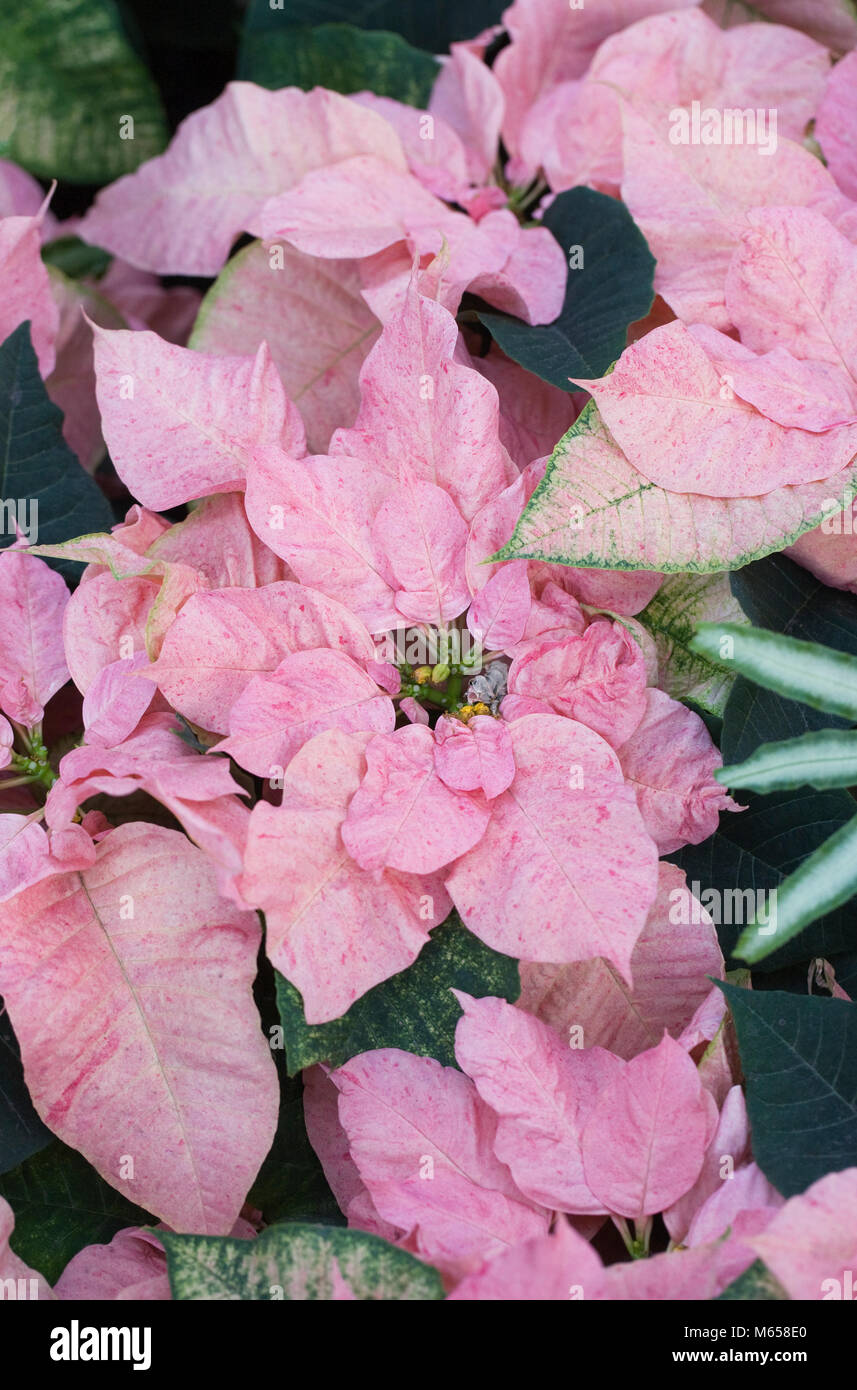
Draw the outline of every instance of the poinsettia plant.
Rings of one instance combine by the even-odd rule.
[[[236,76],[187,111],[170,136],[158,93],[110,0],[40,0],[34,11],[80,25],[80,72],[70,93],[49,30],[23,18],[8,24],[11,133],[0,141],[0,458],[5,526],[0,570],[0,1288],[45,1299],[822,1299],[842,1296],[857,1257],[857,951],[853,929],[857,692],[857,560],[851,504],[857,471],[857,165],[857,22],[834,0],[758,6],[764,16],[674,0],[479,3],[340,24],[325,5],[248,6]],[[68,142],[60,111],[70,100],[92,126],[86,155]]]

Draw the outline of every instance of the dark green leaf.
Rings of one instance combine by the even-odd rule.
[[[33,1106],[24,1080],[18,1045],[8,1015],[0,999],[0,1174],[7,1172],[50,1143],[53,1137],[41,1121]]]
[[[9,1203],[15,1215],[15,1227],[11,1243],[16,1254],[54,1284],[73,1255],[91,1243],[108,1243],[120,1228],[152,1223],[153,1218],[107,1184],[80,1153],[55,1140],[12,1171],[0,1176],[0,1193]]]
[[[857,596],[848,592],[831,589],[782,553],[770,555],[730,574],[730,580],[734,595],[753,624],[800,639],[814,641],[857,656]]]
[[[248,34],[242,49],[240,71],[241,78],[272,89],[293,85],[308,91],[318,84],[344,94],[366,90],[421,108],[426,106],[440,66],[434,57],[413,47],[397,34],[378,30],[367,32],[348,24],[330,24],[312,28],[295,28]]]
[[[24,528],[32,542],[54,543],[87,533],[109,530],[113,523],[111,508],[95,481],[86,473],[61,436],[62,414],[47,396],[30,339],[29,323],[22,323],[0,347],[0,498],[22,506],[28,521]],[[48,562],[67,577],[79,574],[80,565],[56,559]],[[16,536],[6,526],[0,547],[12,544]],[[37,519],[37,537],[27,528]]]
[[[738,802],[748,808],[740,813],[722,813],[718,830],[701,845],[689,845],[668,857],[685,870],[692,891],[716,890],[722,920],[717,925],[721,946],[728,957],[732,955],[739,933],[750,918],[746,902],[736,916],[730,892],[752,890],[754,895],[770,893],[815,850],[854,816],[854,799],[845,791],[810,792],[804,789],[761,796],[743,794]],[[853,907],[846,905],[828,914],[767,958],[760,968],[771,970],[816,956],[830,957],[853,948],[857,923]]]
[[[347,22],[366,30],[389,30],[400,34],[415,46],[431,53],[444,53],[452,41],[469,38],[498,23],[507,5],[506,0],[426,0],[278,0],[250,0],[245,33],[274,34],[286,26]]]
[[[430,940],[411,967],[370,990],[341,1018],[323,1025],[306,1025],[300,993],[278,973],[277,996],[290,1075],[321,1060],[335,1066],[364,1051],[392,1047],[435,1058],[444,1065],[455,1066],[454,1031],[462,1012],[450,990],[456,988],[479,997],[490,995],[515,1001],[521,991],[517,961],[490,949],[464,927],[455,913],[431,933]]]
[[[280,1072],[281,1097],[277,1129],[273,1145],[248,1196],[248,1203],[262,1211],[266,1223],[286,1220],[303,1221],[337,1225],[343,1224],[345,1219],[326,1181],[320,1164],[307,1138],[303,1110],[303,1086],[300,1078],[289,1078]]]
[[[740,676],[735,680],[724,714],[721,747],[724,759],[731,763],[740,763],[750,757],[761,744],[773,739],[781,740],[801,736],[822,729],[843,729],[848,727],[848,721],[812,708],[769,691]]]
[[[525,368],[563,390],[573,390],[569,377],[594,378],[603,375],[624,349],[629,325],[647,314],[654,298],[653,277],[655,262],[642,235],[622,202],[581,186],[560,194],[545,213],[543,223],[553,234],[571,262],[564,305],[560,316],[551,325],[531,326],[504,314],[480,309],[479,317],[506,354]],[[579,251],[583,264],[573,269]]]
[[[786,1197],[797,1195],[828,1173],[857,1165],[857,1005],[850,1002],[774,991],[760,993],[717,982],[729,1001],[737,1030],[755,1160],[773,1185]]]
[[[164,148],[167,132],[157,88],[128,43],[115,5],[109,0],[32,0],[5,7],[0,55],[0,157],[10,159],[39,176],[83,183],[107,182],[129,172]]]
[[[253,1242],[229,1238],[162,1233],[173,1296],[178,1300],[213,1301],[330,1300],[334,1297],[336,1273],[358,1300],[431,1300],[443,1298],[443,1287],[437,1271],[382,1239],[359,1231],[317,1225],[285,1223],[267,1228]]]
[[[298,1220],[329,1224],[343,1224],[344,1217],[326,1179],[321,1165],[308,1139],[304,1120],[302,1079],[287,1076],[285,1055],[278,1036],[280,1028],[277,1009],[276,974],[265,953],[263,941],[258,954],[258,970],[254,991],[263,1033],[272,1051],[277,1071],[280,1093],[278,1121],[274,1141],[248,1196],[249,1203],[261,1210],[267,1223],[283,1220]]]
[[[110,254],[97,247],[89,245],[76,236],[61,236],[46,244],[42,250],[42,258],[45,263],[72,279],[100,277],[110,265],[112,258]]]
[[[739,1300],[744,1301],[788,1301],[788,1294],[761,1260],[756,1260],[717,1297],[719,1301]]]
[[[769,908],[765,914],[765,924],[757,926],[754,919],[746,926],[734,948],[734,955],[752,964],[772,955],[773,951],[794,938],[811,923],[845,904],[857,894],[857,814],[800,865],[778,890],[775,913]],[[857,938],[856,930],[852,941]]]

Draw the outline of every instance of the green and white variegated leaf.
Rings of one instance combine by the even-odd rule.
[[[728,999],[737,1034],[755,1162],[779,1193],[788,1198],[801,1193],[824,1177],[853,1166],[857,1142],[857,1009],[852,1002],[783,991],[737,989],[727,982],[714,981]]]
[[[811,923],[844,903],[857,893],[857,815],[817,849],[779,888],[775,904],[768,904],[767,923],[748,924],[738,941],[733,954],[751,964],[755,964],[789,941]]]
[[[161,152],[167,141],[166,122],[156,85],[128,43],[114,0],[30,0],[24,4],[7,3],[3,8],[0,54],[0,156],[12,160],[39,176],[78,182],[106,182],[133,171],[141,162]]]
[[[508,543],[493,559],[531,558],[578,567],[705,573],[735,569],[788,545],[844,505],[844,490],[857,479],[857,459],[823,482],[785,486],[758,497],[722,498],[670,492],[645,479],[618,447],[600,417],[594,402],[590,402],[553,452],[544,477],[530,499]]]
[[[158,1233],[167,1252],[168,1270],[173,1295],[176,1300],[211,1301],[333,1300],[338,1297],[390,1301],[434,1300],[443,1298],[443,1289],[438,1272],[378,1237],[356,1230],[302,1223],[282,1223],[267,1228],[255,1240]]]
[[[676,700],[691,701],[710,714],[722,717],[736,674],[728,665],[691,651],[690,642],[699,623],[707,621],[717,622],[750,623],[734,596],[728,578],[724,573],[709,575],[682,574],[668,577],[638,620],[652,636],[657,650],[659,687]]]
[[[743,763],[718,769],[714,776],[725,786],[761,792],[788,790],[809,786],[819,790],[857,785],[857,731],[822,729],[796,738],[763,744]]]
[[[709,658],[729,662],[736,672],[778,694],[853,721],[857,721],[857,658],[821,645],[788,637],[766,630],[726,623],[710,624],[701,624],[691,643],[691,650]]]

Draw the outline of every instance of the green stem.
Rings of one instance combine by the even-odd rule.
[[[635,1235],[634,1245],[636,1249],[635,1258],[648,1257],[653,1223],[653,1218],[650,1216],[634,1221]]]
[[[419,687],[419,693],[415,698],[422,703],[429,703],[445,709],[451,708],[448,694],[425,686]]]
[[[460,703],[463,683],[463,677],[461,673],[451,674],[446,683],[446,694],[449,708],[451,708]]]
[[[648,1256],[652,1225],[651,1217],[634,1222],[634,1234],[632,1235],[627,1221],[624,1217],[613,1215],[612,1220],[620,1234],[627,1250],[633,1259],[644,1258]]]

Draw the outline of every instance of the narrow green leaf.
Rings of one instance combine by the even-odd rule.
[[[767,1268],[762,1261],[757,1259],[717,1297],[717,1301],[789,1301],[788,1294],[776,1278]]]
[[[845,903],[857,893],[857,815],[820,847],[783,883],[769,912],[770,921],[764,925],[749,924],[735,946],[735,955],[752,964],[764,958],[802,931],[807,925]]]
[[[753,625],[800,639],[815,641],[857,657],[857,595],[826,587],[807,570],[780,552],[748,565],[729,576],[732,591]],[[739,676],[728,702],[720,746],[726,763],[742,762],[764,742],[775,741],[819,729],[846,727],[848,721],[769,691]],[[728,615],[716,614],[716,619],[728,619]]]
[[[438,1300],[445,1296],[439,1273],[406,1252],[373,1235],[356,1230],[297,1223],[272,1225],[251,1242],[232,1238],[158,1233],[167,1253],[169,1277],[174,1298],[178,1300],[234,1301],[333,1300],[337,1284],[343,1281],[358,1300]]]
[[[157,87],[127,42],[116,5],[110,0],[30,0],[5,7],[0,55],[0,157],[11,159],[38,176],[85,183],[103,183],[125,174],[164,148],[168,134]]]
[[[153,1218],[141,1208],[131,1203],[103,1179],[81,1154],[54,1139],[49,1145],[0,1178],[0,1193],[9,1203],[15,1214],[15,1228],[11,1243],[16,1254],[32,1267],[39,1270],[51,1284],[56,1282],[69,1260],[87,1245],[108,1243],[121,1228],[152,1223]]]
[[[852,720],[857,720],[857,659],[812,642],[802,641],[762,629],[740,627],[734,624],[706,624],[701,625],[690,645],[692,651],[729,664],[738,672],[761,685],[786,697]]]
[[[857,1165],[857,1005],[850,1002],[775,991],[757,992],[715,981],[727,997],[736,1024],[755,1159],[774,1187],[786,1197],[797,1195],[826,1174]]]
[[[825,729],[807,733],[798,738],[762,744],[750,757],[740,764],[723,767],[715,772],[716,779],[728,788],[747,788],[759,792],[794,789],[805,785],[818,789],[852,786],[857,782],[857,731]]]
[[[658,686],[675,699],[692,702],[707,713],[722,717],[736,674],[726,665],[691,651],[690,642],[699,623],[709,621],[748,623],[739,602],[733,597],[727,575],[719,573],[711,575],[680,574],[667,577],[638,620],[654,638],[658,660]]]
[[[30,339],[29,323],[24,322],[0,346],[0,497],[24,507],[30,541],[59,542],[88,531],[108,531],[114,521],[108,501],[66,444],[61,433],[62,414],[47,396]],[[78,574],[81,566],[63,560],[48,562],[65,575]],[[0,537],[0,548],[12,544],[16,536],[7,529]]]
[[[623,203],[583,186],[558,194],[541,221],[555,237],[569,263],[566,297],[560,316],[550,325],[531,326],[509,315],[483,310],[477,315],[506,354],[527,369],[566,392],[573,389],[569,377],[591,378],[603,375],[624,349],[629,325],[647,314],[654,298],[653,277],[655,262],[641,233]]]
[[[325,24],[314,28],[294,27],[271,32],[247,33],[241,54],[240,77],[272,89],[293,85],[308,91],[318,84],[346,95],[365,90],[421,108],[427,105],[440,66],[434,57],[413,47],[398,34],[381,30],[365,31],[348,24]]]
[[[455,912],[435,930],[414,964],[379,985],[355,1002],[345,1016],[323,1025],[307,1025],[300,994],[282,975],[276,974],[277,999],[290,1075],[323,1060],[336,1067],[357,1053],[392,1046],[419,1055],[431,1056],[446,1066],[455,1066],[454,1031],[462,1012],[451,991],[455,988],[480,997],[490,995],[515,1001],[521,991],[517,960],[493,951],[465,928]]]

